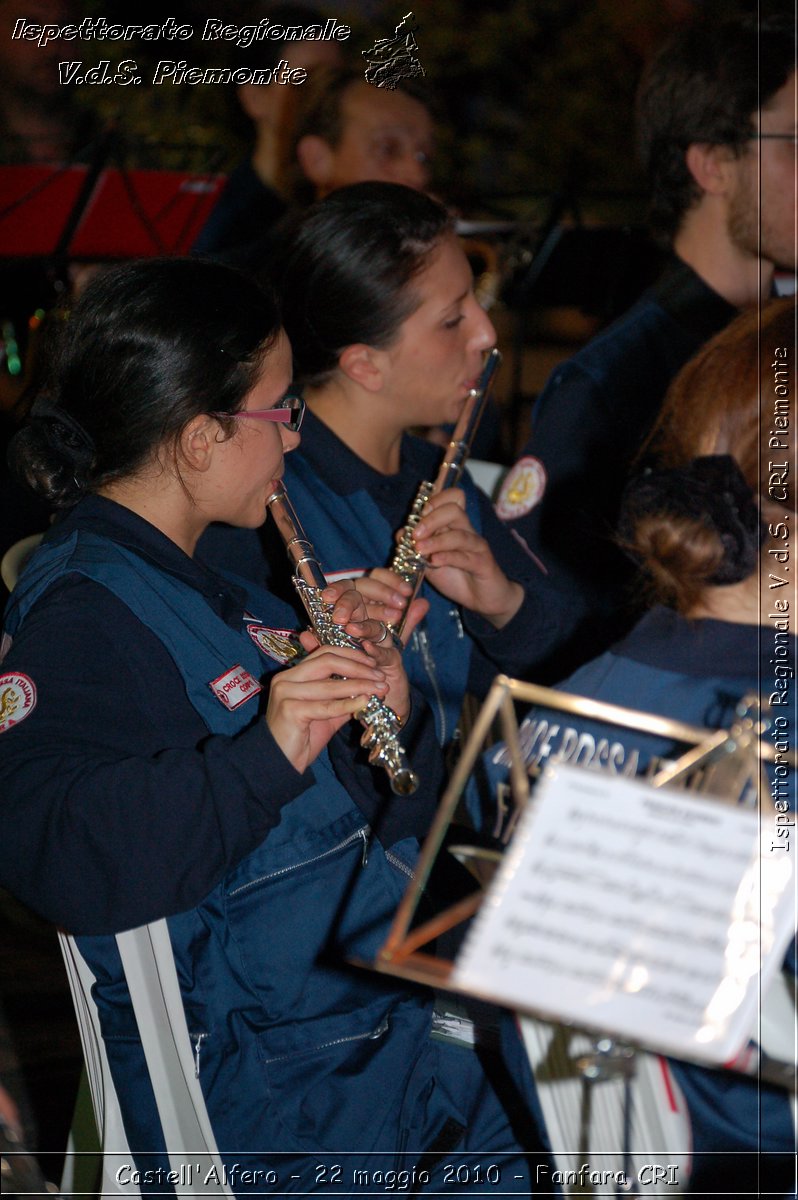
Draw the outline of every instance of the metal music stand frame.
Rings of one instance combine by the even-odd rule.
[[[731,765],[733,757],[744,776],[757,780],[760,812],[768,801],[768,788],[764,784],[762,762],[774,760],[774,749],[761,740],[762,724],[754,713],[759,703],[754,695],[743,698],[736,720],[729,729],[713,730],[498,675],[480,709],[425,840],[414,875],[399,906],[387,938],[373,965],[378,970],[434,987],[447,987],[454,963],[434,954],[424,952],[422,948],[476,913],[485,893],[480,889],[411,930],[411,926],[436,859],[451,824],[468,779],[497,719],[511,758],[510,782],[514,803],[509,833],[529,800],[530,782],[520,748],[518,723],[514,703],[519,702],[560,710],[577,716],[681,742],[692,747],[648,781],[655,787],[675,783],[700,767],[722,761]],[[472,856],[497,859],[497,852],[474,850]],[[796,754],[790,754],[791,765],[796,765]]]
[[[424,844],[414,876],[397,911],[391,930],[373,966],[378,970],[438,989],[449,987],[454,963],[422,949],[431,941],[474,915],[486,894],[482,888],[411,930],[411,925],[436,858],[441,849],[467,781],[497,719],[510,755],[510,781],[514,804],[503,841],[508,841],[522,811],[530,799],[530,781],[521,751],[515,702],[529,703],[680,742],[690,747],[677,760],[662,768],[648,781],[656,788],[675,783],[702,767],[718,764],[722,781],[736,789],[755,783],[760,814],[769,807],[769,790],[761,763],[775,758],[774,748],[763,742],[758,700],[753,694],[742,699],[731,729],[714,730],[500,676],[495,681],[478,714]],[[552,1148],[553,1159],[567,1171],[572,1162],[590,1161],[593,1086],[609,1082],[620,1088],[620,1123],[618,1152],[629,1180],[633,1180],[633,1080],[638,1076],[638,1052],[646,1048],[584,1026],[517,1005],[512,1007],[552,1028],[586,1036],[591,1048],[574,1059],[561,1050],[556,1061],[550,1058],[556,1037],[535,1069],[559,1066],[581,1087],[579,1105],[578,1150]],[[761,1057],[759,1076],[788,1089],[795,1086],[795,1065]],[[498,862],[501,851],[466,848],[472,858]],[[722,795],[719,802],[736,803],[736,795]],[[641,1195],[632,1181],[629,1194]],[[796,755],[785,756],[795,765]]]

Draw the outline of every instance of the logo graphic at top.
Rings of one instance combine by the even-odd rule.
[[[407,13],[395,30],[394,37],[377,39],[371,48],[361,52],[369,64],[365,72],[366,81],[378,87],[386,87],[393,91],[401,79],[426,75],[417,55],[418,46],[414,35],[419,29],[412,11]]]

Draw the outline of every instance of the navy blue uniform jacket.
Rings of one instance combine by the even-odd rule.
[[[536,565],[497,518],[487,497],[466,475],[461,484],[466,494],[468,515],[474,528],[489,542],[493,555],[507,576],[523,585],[525,596],[519,611],[501,630],[437,593],[431,583],[431,571],[420,592],[430,603],[430,612],[411,638],[405,653],[406,672],[433,710],[441,744],[451,741],[466,691],[483,698],[497,672],[528,678],[557,638],[560,620],[560,600]],[[441,456],[440,448],[408,434],[402,439],[400,472],[389,477],[371,468],[310,411],[303,426],[301,447],[285,459],[285,485],[328,578],[362,574],[376,566],[389,566],[396,549],[394,533],[405,525],[420,482],[435,479]],[[256,532],[212,525],[200,540],[197,553],[220,570],[230,570],[290,600],[292,591],[285,551],[276,544],[272,521]]]
[[[542,562],[563,597],[563,618],[559,636],[538,678],[553,683],[602,651],[631,628],[641,608],[633,590],[638,570],[615,542],[621,496],[635,460],[660,411],[668,386],[683,365],[736,315],[736,310],[702,281],[688,266],[676,259],[662,279],[625,314],[554,370],[535,405],[530,435],[517,462],[505,478],[497,500],[497,512]]]
[[[0,667],[0,837],[4,846],[0,882],[35,909],[75,934],[97,981],[94,994],[129,1141],[142,1167],[165,1166],[163,1141],[113,932],[167,916],[190,1037],[213,1129],[225,1163],[232,1168],[244,1151],[257,1190],[312,1190],[325,1153],[348,1151],[347,1169],[371,1167],[376,1150],[392,1168],[403,1150],[427,1150],[450,1124],[464,1148],[518,1151],[506,1112],[489,1086],[478,1054],[431,1041],[432,994],[351,964],[373,961],[402,896],[435,805],[441,758],[428,713],[418,696],[401,737],[424,784],[413,797],[391,797],[385,778],[358,756],[359,726],[350,721],[303,775],[291,768],[259,715],[271,672],[294,649],[292,612],[254,587],[246,594],[189,557],[147,522],[108,500],[90,496],[54,530],[20,579],[6,619],[14,640]],[[532,1108],[534,1096],[528,1068],[519,1058],[507,1064]],[[279,1182],[270,1187],[263,1171],[279,1165]]]

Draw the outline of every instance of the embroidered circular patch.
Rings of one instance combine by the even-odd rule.
[[[37,696],[36,687],[32,680],[24,674],[7,673],[0,676],[0,733],[24,720],[35,708]]]
[[[302,646],[297,633],[289,630],[274,629],[258,624],[249,623],[246,627],[250,637],[260,650],[269,657],[283,664],[292,662],[304,656],[306,652]]]
[[[534,456],[527,456],[520,459],[511,469],[503,481],[495,507],[500,519],[511,520],[527,514],[539,503],[545,491],[547,480],[546,470],[542,462]]]

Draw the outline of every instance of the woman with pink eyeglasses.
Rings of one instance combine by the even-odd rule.
[[[65,324],[51,370],[11,451],[19,477],[64,511],[22,574],[6,612],[0,695],[0,883],[72,935],[96,979],[93,995],[142,1191],[158,1187],[170,1165],[114,934],[166,917],[197,1074],[232,1190],[284,1194],[322,1189],[345,1151],[346,1170],[412,1170],[423,1192],[441,1182],[421,1152],[483,1150],[506,1161],[509,1187],[528,1191],[534,1164],[520,1153],[541,1145],[534,1119],[514,1114],[514,1130],[481,1055],[437,1038],[433,995],[351,965],[374,960],[404,890],[434,807],[441,769],[432,721],[407,682],[398,653],[379,622],[368,620],[358,595],[337,584],[324,593],[333,617],[362,648],[319,646],[312,632],[296,633],[293,611],[272,595],[209,570],[193,555],[198,538],[211,520],[257,528],[298,436],[303,404],[289,395],[292,356],[272,298],[238,272],[215,263],[174,259],[115,268],[90,283]],[[348,719],[374,695],[394,709],[421,785],[414,795],[395,799],[359,747],[361,728]],[[528,1071],[514,1063],[516,1094],[534,1095]]]

